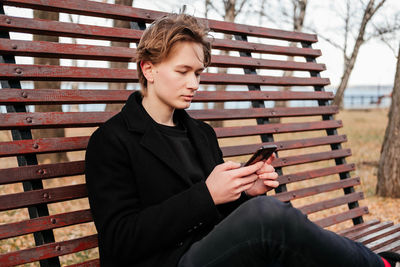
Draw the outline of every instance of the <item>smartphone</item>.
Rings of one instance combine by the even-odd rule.
[[[261,147],[253,154],[253,156],[242,166],[247,166],[255,163],[262,160],[267,159],[276,151],[277,147],[276,145],[265,145]]]

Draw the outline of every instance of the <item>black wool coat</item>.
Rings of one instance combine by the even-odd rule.
[[[101,266],[175,266],[183,254],[193,243],[206,235],[216,224],[247,199],[244,194],[236,201],[222,205],[215,205],[205,183],[206,179],[216,165],[223,163],[222,155],[214,130],[206,123],[193,119],[183,110],[175,110],[174,116],[185,125],[190,139],[199,156],[205,175],[200,182],[194,183],[188,178],[177,157],[164,141],[153,120],[140,108],[141,96],[140,92],[134,92],[127,101],[121,112],[110,119],[95,131],[91,137],[86,151],[85,171],[88,194],[91,210],[98,233],[100,258]]]

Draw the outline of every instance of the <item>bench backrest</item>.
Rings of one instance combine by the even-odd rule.
[[[2,60],[0,64],[0,104],[3,112],[0,117],[0,265],[14,265],[40,261],[45,266],[70,265],[85,266],[98,265],[97,238],[88,203],[84,177],[84,154],[89,137],[93,130],[117,112],[104,110],[104,104],[124,103],[133,90],[103,90],[109,82],[126,83],[132,89],[139,89],[135,63],[127,69],[109,69],[104,62],[135,62],[135,47],[146,24],[161,16],[161,12],[81,0],[61,1],[21,0],[2,0],[0,5],[130,21],[133,29],[125,29],[10,16],[0,13],[0,54]],[[351,155],[350,149],[341,148],[347,137],[336,132],[343,124],[333,118],[338,108],[329,104],[334,94],[323,89],[330,81],[319,74],[326,67],[315,62],[322,52],[311,47],[318,40],[315,35],[209,20],[208,24],[214,34],[212,63],[209,72],[201,75],[201,87],[189,112],[193,117],[210,122],[223,121],[222,125],[215,127],[225,158],[243,162],[262,144],[277,144],[279,157],[273,164],[279,174],[280,187],[272,195],[283,201],[290,201],[322,227],[332,227],[361,223],[363,214],[368,212],[367,207],[360,207],[357,201],[363,198],[363,194],[353,189],[361,180],[350,176],[356,165],[346,163],[345,158]],[[91,44],[61,43],[24,40],[25,36],[14,33],[24,33],[97,40],[117,41],[132,43],[131,48]],[[91,60],[102,67],[85,67],[29,64],[29,57]],[[65,128],[66,137],[32,138],[32,129]],[[48,153],[67,153],[69,161],[38,164],[38,156]],[[63,82],[56,88],[38,89],[32,90],[32,81],[50,81]],[[63,105],[64,112],[31,112],[42,105]],[[223,38],[222,33],[233,34],[233,40]],[[228,86],[222,91],[214,90],[219,85]],[[217,73],[220,68],[228,68],[228,73]],[[71,82],[77,82],[77,88],[71,89]],[[283,102],[289,105],[280,107],[274,104]],[[294,71],[294,77],[287,76],[287,71]],[[230,51],[229,55],[219,55],[221,51]],[[218,103],[224,103],[224,109],[218,109]],[[297,42],[297,47],[290,46],[290,42]]]

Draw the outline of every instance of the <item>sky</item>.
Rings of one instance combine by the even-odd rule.
[[[394,80],[396,61],[394,53],[388,46],[379,40],[373,39],[364,44],[361,48],[353,71],[350,78],[349,86],[368,85],[377,86],[392,85]],[[311,27],[314,27],[325,34],[332,36],[336,36],[337,41],[341,42],[340,27],[341,19],[337,11],[333,12],[334,9],[340,9],[340,5],[346,1],[342,0],[309,0],[309,6],[307,12],[305,24]],[[319,37],[319,41],[314,47],[322,50],[322,56],[317,59],[317,62],[326,64],[327,70],[321,73],[321,77],[330,78],[332,88],[339,85],[343,70],[343,57],[342,52]],[[134,7],[170,12],[177,12],[184,3],[188,6],[188,13],[200,17],[204,17],[204,0],[158,0],[154,1],[142,0],[134,0]],[[400,0],[387,0],[384,7],[377,15],[377,19],[373,24],[378,25],[386,18],[392,17],[396,13],[400,13]],[[236,22],[256,25],[260,25],[260,18],[256,15],[249,15],[254,10],[258,8],[261,0],[247,0],[252,1],[251,5],[247,6],[247,12],[237,18]],[[266,19],[261,22],[263,26],[273,28],[286,29],[290,26],[280,23],[277,3],[281,3],[283,0],[266,0],[266,2],[271,3],[267,8],[276,12],[269,12],[276,17],[276,21],[272,22]],[[32,16],[32,11],[18,8],[6,8],[6,14],[16,16]],[[222,20],[216,11],[211,11],[209,15],[212,19]],[[355,10],[354,18],[361,16],[361,12]],[[91,18],[91,25],[95,19]],[[30,38],[25,36],[16,38]],[[352,0],[354,3],[360,0]],[[213,1],[214,4],[219,1]]]

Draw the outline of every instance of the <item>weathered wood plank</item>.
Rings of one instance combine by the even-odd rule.
[[[98,247],[97,234],[93,235],[66,241],[51,243],[28,249],[2,254],[0,254],[0,262],[4,263],[6,267],[7,266],[11,266],[23,264],[49,258],[78,252],[83,250]]]
[[[359,207],[340,213],[321,219],[315,221],[316,224],[323,228],[349,220],[363,215],[368,213],[368,208],[366,207]]]
[[[393,222],[387,221],[388,222],[383,222],[378,224],[367,227],[358,231],[356,231],[345,236],[348,238],[355,240],[361,238],[379,231],[394,225]]]

